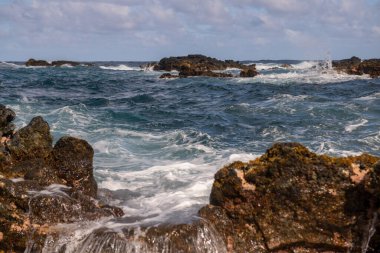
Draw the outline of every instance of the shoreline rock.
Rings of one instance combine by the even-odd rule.
[[[380,59],[371,59],[363,60],[363,61],[359,58],[354,56],[349,59],[338,60],[336,61],[332,61],[332,68],[339,72],[343,72],[352,75],[361,75],[366,74],[370,75],[371,78],[376,78],[380,76]]]
[[[124,214],[121,208],[111,206],[97,199],[97,185],[93,175],[92,161],[93,157],[93,149],[86,141],[72,137],[62,137],[53,147],[49,124],[40,116],[33,118],[29,124],[16,132],[2,131],[14,127],[12,122],[16,114],[10,109],[0,104],[0,123],[1,137],[7,136],[6,141],[0,143],[0,252],[24,252],[27,247],[34,252],[41,252],[49,228],[60,222],[69,223],[90,220],[96,220],[107,216],[119,217]]]

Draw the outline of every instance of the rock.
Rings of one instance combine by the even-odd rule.
[[[348,74],[358,75],[362,75],[363,73],[360,68],[361,60],[360,58],[354,56],[349,59],[347,59],[336,61],[332,61],[332,67],[339,72],[344,72]]]
[[[83,192],[83,193],[95,198],[97,194],[97,184],[93,175],[93,158],[94,152],[91,146],[86,141],[72,137],[62,137],[55,145],[53,150],[54,164],[55,167],[58,172],[58,176],[64,180],[66,185],[67,185]]]
[[[24,64],[28,67],[44,67],[53,66],[50,63],[44,60],[36,60],[32,58],[33,59],[30,59]]]
[[[294,67],[290,64],[283,64],[279,66],[282,68],[288,69],[292,69]]]
[[[177,75],[173,75],[169,73],[165,73],[163,74],[158,78],[163,79],[168,79],[176,78],[180,77]]]
[[[231,60],[222,61],[220,60],[202,55],[189,55],[187,56],[175,57],[163,58],[154,66],[154,70],[159,71],[172,71],[174,70],[179,71],[179,76],[182,77],[198,76],[219,77],[232,77],[232,74],[227,73],[215,72],[225,70],[228,68],[232,68],[247,69],[247,66],[235,61]],[[255,69],[255,65],[253,65],[249,68]]]
[[[124,213],[120,208],[109,206],[108,205],[100,206],[92,199],[88,196],[84,195],[80,192],[70,189],[62,188],[61,192],[55,190],[48,194],[43,192],[41,193],[36,193],[36,196],[31,197],[29,205],[30,205],[30,214],[31,222],[42,225],[43,224],[70,223],[85,220],[94,220],[109,216],[121,217]]]
[[[187,77],[198,76],[217,77],[233,77],[233,75],[228,73],[216,72],[215,72],[208,70],[201,70],[196,68],[184,67],[183,67],[179,73],[179,77],[185,78]]]
[[[14,130],[15,130],[15,125],[11,123],[14,119],[16,115],[14,111],[10,109],[5,107],[4,105],[0,104],[0,138],[3,136],[8,136],[12,135]]]
[[[71,61],[61,60],[57,60],[59,61],[54,61],[50,64],[53,66],[59,67],[64,65],[71,66],[78,66],[81,64],[78,62]]]
[[[380,59],[371,59],[367,60],[364,60],[360,65],[360,70],[365,74],[369,74],[372,78],[376,78],[380,76]]]
[[[42,117],[39,116],[32,119],[30,123],[25,127],[19,130],[7,144],[7,147],[12,158],[17,161],[21,161],[39,158],[46,159],[50,156],[52,149],[52,137],[50,133],[50,129],[48,123],[44,121]]]
[[[319,252],[323,251],[340,252],[361,252],[363,241],[367,240],[366,229],[374,220],[377,207],[373,206],[376,201],[376,196],[364,187],[370,179],[372,165],[380,158],[367,155],[345,158],[335,158],[314,154],[301,145],[294,143],[275,144],[261,157],[248,163],[236,162],[217,171],[210,198],[210,204],[222,208],[231,221],[225,220],[224,224],[233,224],[231,233],[226,228],[217,224],[216,229],[233,243],[234,252],[246,252],[250,250],[245,245],[264,249],[256,252],[291,252],[297,248],[303,252]],[[375,181],[371,181],[373,189],[379,186]],[[206,217],[213,217],[208,210]],[[220,223],[222,218],[213,219]],[[366,168],[363,172],[359,167]],[[241,242],[244,237],[245,244]]]
[[[240,73],[240,77],[253,77],[259,74],[258,73],[256,70],[256,66],[255,64],[251,64],[253,65],[246,66],[242,69]]]

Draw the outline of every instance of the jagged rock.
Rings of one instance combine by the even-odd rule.
[[[69,61],[63,60],[60,60],[56,61],[52,61],[51,65],[54,66],[59,67],[64,65],[73,66],[79,66],[80,64],[79,62]]]
[[[200,76],[217,77],[232,77],[232,74],[227,73],[213,72],[218,71],[225,70],[228,68],[248,69],[247,66],[235,61],[231,60],[222,61],[220,60],[202,55],[189,55],[187,56],[175,57],[163,58],[154,66],[154,70],[159,71],[171,71],[175,70],[180,72],[179,75],[181,77]],[[255,64],[248,67],[255,71]]]
[[[84,195],[80,192],[70,189],[63,188],[61,191],[56,191],[47,194],[43,192],[35,194],[37,195],[30,198],[30,215],[31,221],[35,224],[42,224],[68,223],[86,220],[95,220],[104,217],[110,216],[121,217],[124,213],[120,208],[104,205],[102,206],[88,196]]]
[[[376,78],[380,76],[380,59],[370,59],[368,60],[364,60],[360,65],[361,72],[362,70],[364,74],[369,74],[372,78]]]
[[[4,105],[0,104],[0,138],[3,136],[8,136],[12,135],[15,128],[15,125],[11,123],[14,119],[16,115],[14,111],[10,109],[5,107]]]
[[[195,68],[187,67],[183,67],[179,73],[179,77],[185,78],[187,77],[198,76],[217,77],[233,77],[233,75],[228,73],[215,72],[208,70],[203,70]]]
[[[163,74],[158,78],[162,79],[166,79],[176,78],[180,77],[177,75],[173,75],[169,73],[165,73]]]
[[[21,161],[39,158],[45,159],[49,157],[51,153],[52,149],[52,137],[50,133],[50,128],[47,122],[42,119],[41,115],[32,119],[30,123],[25,127],[19,130],[7,144],[7,147],[12,158],[17,161]]]
[[[369,176],[373,174],[372,166],[379,158],[367,155],[345,158],[335,158],[314,154],[301,145],[294,143],[275,144],[261,157],[248,163],[237,162],[225,167],[216,173],[210,199],[211,204],[223,208],[233,225],[233,230],[229,233],[224,230],[223,226],[216,226],[222,233],[227,234],[233,244],[234,252],[254,252],[247,249],[240,241],[244,237],[247,245],[255,245],[259,248],[264,248],[262,252],[291,252],[296,248],[300,248],[307,252],[321,252],[325,251],[338,252],[362,252],[362,245],[366,238],[366,229],[374,219],[378,206],[375,195],[364,186],[369,184],[371,189],[378,189],[378,183]]]
[[[259,74],[258,73],[256,70],[256,65],[254,64],[247,66],[241,70],[240,75],[240,77],[253,77]]]
[[[93,158],[94,152],[91,146],[86,141],[72,137],[62,137],[55,145],[53,150],[54,162],[55,167],[58,172],[58,176],[64,180],[65,180],[65,184],[81,191],[89,196],[96,197],[97,193],[97,184],[93,175]]]
[[[380,59],[370,59],[362,61],[360,58],[356,57],[352,57],[353,58],[338,61],[334,61],[333,60],[332,65],[334,69],[340,72],[344,72],[348,74],[359,75],[367,74],[371,76],[372,78],[376,78],[380,76]]]
[[[337,61],[332,61],[332,66],[335,70],[349,74],[358,75],[362,75],[363,73],[360,68],[361,60],[360,58],[354,56],[349,59],[345,59]]]
[[[50,63],[44,60],[36,60],[32,58],[33,59],[30,59],[24,64],[28,67],[44,67],[53,66]]]

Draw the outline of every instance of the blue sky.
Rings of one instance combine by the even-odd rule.
[[[219,58],[240,60],[251,59],[325,59],[329,51],[333,59],[347,58],[354,55],[364,58],[380,58],[380,0],[107,0],[0,0],[0,60],[25,60],[31,57],[52,60],[57,59],[90,60],[156,60],[166,56],[185,55],[191,53],[200,53]]]

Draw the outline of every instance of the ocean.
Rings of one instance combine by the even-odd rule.
[[[309,61],[256,61],[260,75],[253,78],[221,78],[195,77],[179,79],[158,79],[162,73],[140,68],[141,62],[97,62],[91,67],[25,67],[20,63],[0,62],[0,103],[12,108],[17,113],[16,124],[18,128],[25,126],[34,116],[41,115],[49,124],[55,141],[66,134],[87,140],[95,150],[94,163],[95,176],[99,187],[115,191],[115,198],[110,200],[112,204],[122,207],[126,215],[123,219],[104,221],[110,226],[132,226],[185,223],[196,219],[197,211],[208,202],[215,172],[225,165],[237,160],[247,161],[262,155],[274,142],[299,142],[315,152],[335,156],[357,155],[366,152],[380,157],[380,79],[372,79],[367,76],[353,76],[337,73],[330,69],[319,67],[325,62]],[[230,73],[239,74],[237,69],[228,69]],[[291,64],[292,68],[282,67],[284,63]]]

